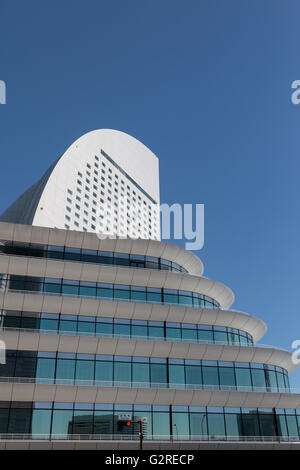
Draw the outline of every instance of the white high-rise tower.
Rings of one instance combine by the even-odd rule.
[[[158,158],[143,144],[127,134],[114,130],[102,129],[87,133],[74,142],[61,157],[47,171],[40,180],[33,185],[10,206],[0,219],[2,221],[29,224],[40,226],[117,235],[119,236],[160,240],[159,199],[159,179]]]

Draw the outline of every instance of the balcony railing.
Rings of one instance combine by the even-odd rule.
[[[93,441],[139,441],[139,434],[45,434],[23,433],[2,433],[0,436],[0,441],[10,440],[8,441],[22,441],[26,440],[33,441],[37,441],[41,440],[46,441],[80,441],[84,440]],[[196,442],[200,441],[219,442],[259,442],[282,443],[289,442],[300,443],[300,438],[297,436],[235,436],[213,435],[191,435],[193,436],[183,435],[174,436],[166,435],[155,435],[154,437],[145,435],[143,439],[150,441],[155,441],[168,442],[179,441],[183,442],[188,441]]]
[[[238,392],[253,392],[292,393],[300,393],[300,389],[296,389],[272,387],[266,386],[262,387],[248,386],[211,385],[203,384],[164,383],[117,381],[86,380],[76,379],[44,378],[12,377],[0,377],[0,383],[13,383],[32,384],[53,385],[72,386],[105,387],[136,388],[140,388],[171,389],[205,391],[215,391]]]
[[[139,299],[129,299],[117,297],[100,297],[96,295],[87,295],[81,296],[77,294],[67,293],[68,294],[45,291],[26,290],[18,289],[7,289],[6,286],[1,287],[1,279],[0,281],[0,292],[19,293],[23,294],[44,295],[75,298],[84,299],[92,299],[101,301],[128,302],[139,303],[143,304],[147,303],[155,305],[170,306],[176,306],[182,308],[188,307],[187,308],[216,310],[220,310],[220,305],[215,305],[209,300],[206,301],[207,305],[203,306],[190,304],[191,303],[180,303],[176,302],[151,300],[151,301]],[[199,295],[205,295],[204,293]]]
[[[141,340],[167,342],[171,342],[195,344],[203,344],[212,345],[248,347],[257,348],[274,349],[287,352],[285,349],[277,347],[272,345],[258,344],[250,344],[237,341],[230,342],[228,341],[200,340],[195,340],[187,338],[179,338],[143,336],[137,335],[114,334],[91,332],[76,332],[68,331],[52,330],[27,328],[7,327],[0,327],[0,331],[10,331],[25,332],[43,334],[61,335],[82,336],[87,336],[94,337],[126,339],[135,340]]]

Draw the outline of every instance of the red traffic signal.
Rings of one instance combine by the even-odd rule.
[[[121,419],[118,419],[118,430],[119,432],[123,431],[124,428],[131,427],[132,423],[132,420],[130,418],[122,419],[123,418],[122,414],[120,417]]]

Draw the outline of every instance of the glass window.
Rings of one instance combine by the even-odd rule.
[[[108,287],[99,287],[101,288],[97,288],[97,296],[101,298],[113,298],[113,289]]]
[[[182,331],[182,338],[183,342],[185,340],[191,342],[196,342],[197,340],[197,330],[195,329],[189,329],[183,328]]]
[[[188,439],[189,437],[189,422],[188,413],[180,412],[181,413],[173,412],[172,413],[172,424],[173,430],[172,428],[173,439]]]
[[[85,334],[88,333],[94,334],[95,332],[95,322],[89,321],[78,321],[77,327],[78,325],[78,332],[81,333]]]
[[[268,414],[260,412],[258,415],[260,424],[261,434],[264,436],[276,436],[276,430],[274,417],[272,412],[271,410]]]
[[[229,344],[237,344],[237,346],[240,342],[240,340],[239,335],[232,332],[229,332],[228,334]]]
[[[111,323],[102,323],[100,319],[100,322],[97,322],[96,325],[96,334],[99,335],[104,334],[102,335],[107,335],[111,336],[113,333],[113,324]]]
[[[94,414],[94,428],[93,433],[96,434],[112,434],[113,432],[113,415],[112,411],[95,411]]]
[[[69,359],[59,359],[57,360],[56,379],[72,380],[74,379],[75,369],[75,360]]]
[[[104,386],[105,385],[108,386],[112,386],[113,376],[113,362],[107,361],[96,361],[95,366],[95,380],[101,382],[105,382]]]
[[[186,376],[186,384],[191,385],[198,385],[202,384],[202,377],[201,366],[199,365],[187,365],[185,366]]]
[[[285,383],[285,387],[287,391],[290,391],[289,378],[287,374],[283,374],[284,381]]]
[[[243,435],[246,436],[259,436],[260,434],[258,419],[258,415],[256,414],[255,410],[251,411],[247,414],[242,414],[243,431]]]
[[[266,385],[265,374],[264,370],[258,369],[251,369],[251,371],[253,387],[261,389],[261,391],[267,390],[266,389]]]
[[[142,425],[143,433],[145,438],[152,438],[152,416],[151,412],[143,411],[136,411],[134,414],[134,420],[137,421],[142,420]]]
[[[276,372],[278,384],[279,392],[280,390],[281,389],[285,389],[285,384],[284,377],[282,373]]]
[[[207,417],[206,413],[196,413],[190,412],[190,434],[192,439],[193,435],[196,439],[198,435],[199,436],[206,436],[208,435],[207,422]]]
[[[154,289],[148,288],[147,291],[147,301],[153,303],[161,303],[162,301],[162,297],[161,292],[155,292]],[[156,289],[157,291],[160,289]]]
[[[250,390],[252,386],[251,380],[250,369],[242,368],[237,368],[235,369],[236,375],[236,379],[237,385],[241,391],[246,390]]]
[[[164,388],[166,387],[167,379],[167,369],[165,364],[158,364],[152,363],[151,365],[150,363],[151,377],[151,384],[155,384],[156,387]]]
[[[275,371],[267,370],[265,370],[266,379],[266,383],[268,388],[268,391],[276,392],[277,390],[277,382],[276,375]]]
[[[72,422],[72,433],[75,434],[92,434],[93,432],[93,411],[75,410]]]
[[[245,336],[240,335],[238,336],[238,340],[239,340],[241,345],[247,345],[249,341],[248,340]]]
[[[95,285],[94,287],[84,286],[80,286],[79,289],[79,295],[86,297],[95,297],[97,292]]]
[[[220,385],[225,387],[228,386],[232,387],[235,386],[235,379],[234,368],[228,367],[219,367],[220,381]]]
[[[80,381],[83,380],[93,381],[94,379],[94,361],[90,360],[91,361],[85,360],[77,360],[76,367],[76,379]]]
[[[80,260],[80,249],[67,248],[67,247],[65,248],[64,259],[69,260],[81,261]]]
[[[218,331],[214,331],[214,340],[215,342],[219,342],[224,343],[222,342],[228,343],[227,332]]]
[[[47,257],[49,258],[62,259],[63,257],[64,248],[63,247],[49,246],[47,250]]]
[[[176,388],[185,388],[185,376],[184,365],[176,365],[170,364],[169,367],[169,381],[170,385],[175,385],[176,383]]]
[[[138,290],[132,290],[131,293],[131,300],[136,301],[146,302],[147,298],[146,290],[136,291]]]
[[[132,366],[132,381],[137,384],[135,386],[139,387],[139,383],[143,383],[143,387],[145,382],[146,383],[150,383],[150,375],[149,364],[139,363],[133,363]]]
[[[179,303],[183,305],[193,305],[193,299],[191,295],[184,295],[180,294],[179,297]],[[192,294],[191,292],[190,294]]]
[[[128,286],[121,287],[123,288],[115,288],[114,291],[114,298],[119,299],[130,299],[130,291]]]
[[[36,367],[36,353],[34,353],[31,358],[29,353],[33,354],[30,352],[26,352],[20,351],[19,350],[14,373],[15,377],[35,377]],[[28,358],[27,356],[28,353]]]
[[[11,377],[15,376],[15,372],[16,358],[14,354],[13,354],[9,351],[7,351],[6,356],[6,362],[5,364],[1,364],[0,369],[0,376],[3,377]]]
[[[166,329],[166,337],[169,339],[181,339],[181,331],[180,327],[178,327],[176,328],[167,326]]]
[[[107,252],[99,252],[98,257],[99,255],[99,262],[103,264],[113,264],[114,262],[113,253]]]
[[[32,427],[31,429],[32,435],[36,435],[35,439],[43,439],[47,438],[47,435],[50,435],[51,421],[51,414],[52,414],[51,410],[35,409],[32,412]]]
[[[198,330],[198,340],[201,341],[213,342],[213,334],[212,330]]]
[[[158,439],[169,438],[170,434],[170,422],[169,413],[167,412],[153,412],[153,439]]]
[[[204,384],[213,386],[219,384],[218,372],[217,367],[210,367],[204,366],[203,368],[202,366],[203,378],[203,382]]]
[[[43,358],[38,358],[37,362],[36,375],[37,378],[54,378],[55,370],[55,359]]]
[[[132,321],[131,333],[132,331],[132,336],[140,337],[145,338],[143,337],[147,337],[148,333],[147,327],[146,325],[142,325],[134,324]]]
[[[225,430],[224,415],[221,413],[208,413],[208,431],[210,439],[216,439],[221,438],[225,436]]]
[[[43,316],[40,320],[40,329],[43,330],[50,330],[57,331],[58,329],[58,319],[53,319],[43,318]]]
[[[39,317],[35,316],[24,316],[26,317],[22,317],[21,324],[21,328],[35,329],[39,329],[40,327],[40,322]]]
[[[0,317],[0,323],[1,325],[1,320],[3,320],[3,327],[15,328],[19,328],[21,327],[21,323],[22,317],[20,316],[5,315]]]
[[[8,433],[23,433],[25,434],[30,433],[31,423],[31,409],[29,408],[11,408],[10,411],[8,429]]]
[[[278,414],[276,417],[277,421],[278,433],[280,436],[287,437],[288,435],[288,431],[287,427],[286,418],[284,414]]]
[[[61,292],[61,285],[57,283],[58,284],[52,283],[51,284],[46,282],[45,282],[43,286],[43,292],[47,293],[51,293],[60,294]]]
[[[78,295],[78,290],[80,288],[76,285],[63,284],[62,287],[62,295],[68,295],[72,296],[73,295]]]
[[[149,335],[150,339],[153,338],[164,338],[164,328],[161,326],[152,326],[150,323],[149,328]]]
[[[286,419],[288,431],[289,436],[292,437],[298,438],[299,436],[298,430],[297,417],[294,415],[288,415],[287,413],[286,418]]]
[[[115,361],[114,364],[114,382],[115,386],[124,386],[123,382],[127,382],[130,383],[131,381],[131,363],[121,362]]]
[[[71,433],[72,433],[72,427],[73,411],[71,410],[59,410],[57,409],[53,411],[52,433],[52,434],[61,435],[67,435]]]
[[[226,433],[229,438],[230,438],[230,436],[234,437],[238,436],[242,436],[242,428],[241,415],[239,414],[230,413],[230,414],[226,413],[225,416]]]
[[[0,409],[0,433],[7,433],[8,422],[9,414],[9,410],[8,408],[6,409]]]
[[[145,267],[149,269],[157,269],[158,260],[154,258],[152,258],[152,261],[150,257],[146,257]]]
[[[75,333],[77,330],[77,323],[76,321],[66,320],[60,320],[59,329],[60,333],[63,332],[71,332]]]
[[[117,265],[121,265],[128,266],[129,264],[129,254],[115,253],[114,254],[114,263]]]
[[[114,335],[122,335],[126,337],[130,337],[130,323],[123,320],[120,321],[115,321],[114,326]]]
[[[163,296],[163,302],[166,303],[173,304],[177,304],[178,302],[178,296],[177,294],[173,294],[165,293],[164,291]]]

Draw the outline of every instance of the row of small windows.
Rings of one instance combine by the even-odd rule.
[[[77,281],[65,279],[45,278],[0,274],[0,280],[2,287],[7,290],[12,290],[27,291],[51,294],[80,297],[88,297],[113,300],[141,302],[148,303],[156,303],[174,305],[180,305],[188,307],[219,309],[219,304],[213,299],[207,296],[194,292],[168,289],[134,286],[119,284],[115,284]]]
[[[121,179],[121,185],[122,185],[121,189],[124,194],[125,188],[125,181]],[[132,190],[132,200],[136,202],[136,192]],[[130,196],[130,191],[131,189],[129,185],[126,186],[127,192],[127,196],[131,197]],[[85,178],[85,183],[87,184],[91,184],[91,180],[89,178]],[[98,183],[99,181],[97,177],[93,177],[93,182]],[[78,179],[77,182],[81,187],[83,183],[83,181],[79,179]],[[148,204],[149,213],[151,214],[152,206],[153,205]],[[83,179],[83,176],[81,172],[78,172],[78,176]],[[112,176],[108,174],[108,176],[107,174],[108,179],[112,181]],[[101,175],[101,179],[104,183],[105,177]],[[138,201],[142,201],[141,197],[138,194]],[[105,170],[103,169],[102,168],[101,173],[105,175]],[[107,186],[112,187],[112,185],[109,181]],[[114,175],[116,180],[118,179],[118,175],[116,174]],[[112,174],[112,170],[109,167],[108,171]],[[147,206],[147,203],[144,199],[143,204]],[[118,181],[115,181],[115,186],[118,186]],[[89,177],[91,176],[90,172],[87,172]],[[115,192],[119,189],[115,188]],[[98,172],[95,170],[97,174],[98,177]]]
[[[89,335],[107,337],[116,337],[141,339],[162,340],[205,343],[222,343],[233,345],[253,345],[253,338],[245,332],[240,330],[226,327],[184,323],[122,319],[87,316],[13,311],[3,310],[0,314],[0,327],[5,328],[23,328],[50,331],[57,334],[66,334]]]
[[[133,221],[134,219],[134,215],[140,219],[141,221],[142,219],[142,214],[140,209],[139,208],[137,212],[135,211],[134,210],[135,206],[134,205],[130,206],[130,201],[131,200],[127,199],[127,209],[128,211],[132,211],[132,214],[127,213],[132,219]],[[144,223],[148,222],[148,226],[150,230],[152,226],[151,214],[146,219],[146,212],[144,215]],[[125,210],[124,208],[120,206],[117,202],[114,202],[114,206],[118,208],[120,212],[124,212]],[[111,206],[110,202],[113,200],[108,195],[107,200],[107,206],[109,207]],[[66,206],[66,209],[69,213],[72,210],[70,206]],[[77,204],[75,204],[75,208],[80,211],[81,207]],[[101,204],[105,204],[105,200],[101,197],[100,200]],[[93,200],[92,199],[92,204],[97,205],[97,201]],[[156,228],[156,216],[154,216],[154,225]],[[96,193],[92,193],[93,197],[97,198],[98,197]],[[114,197],[116,201],[119,201],[118,196],[115,195]],[[124,200],[121,200],[119,204],[124,205]],[[87,200],[89,199],[89,195],[84,195]],[[101,195],[105,195],[104,194],[101,190]],[[71,203],[70,199],[68,202]],[[110,190],[108,192],[111,194]]]
[[[137,195],[135,191],[132,191],[132,202],[141,201],[138,204],[140,208],[142,200],[141,197]],[[143,201],[144,206],[147,206],[143,208],[145,212],[148,206],[149,216],[150,214],[151,216],[151,210],[155,208],[150,205],[147,205],[146,201]],[[124,184],[125,184],[123,180],[121,180],[121,190],[123,197],[125,194],[125,188]],[[126,191],[126,195],[131,198],[130,190],[130,186],[127,186]],[[115,181],[115,186],[114,191],[118,193],[118,185],[119,185],[118,181]],[[94,176],[93,181],[93,182],[98,184],[99,180],[95,177]],[[81,187],[83,183],[82,181],[78,179],[77,182]],[[68,189],[67,191],[70,196],[74,193],[72,191]],[[98,186],[94,185],[93,184],[93,188],[97,191],[98,190]],[[86,178],[86,183],[90,185],[90,180]],[[104,190],[105,189],[105,185],[101,182],[101,186]],[[105,181],[105,177],[101,177],[101,181]],[[98,173],[95,169],[94,173],[98,176]],[[68,202],[72,202],[70,198],[68,198]],[[154,218],[156,218],[156,215],[154,210]],[[110,187],[112,187],[111,183],[108,183]],[[118,178],[118,175],[115,175],[115,178]],[[90,172],[87,172],[89,176],[90,176]],[[111,194],[111,190],[108,190],[110,194]],[[81,173],[77,173],[80,175],[81,177]]]
[[[153,235],[152,230],[157,232],[153,239],[157,239],[158,233],[158,228],[156,222],[156,215],[154,212],[154,220],[155,221],[151,222],[152,215],[151,212],[151,205],[148,205],[149,212],[148,219],[145,219],[143,227],[145,237]],[[78,172],[78,177],[83,179],[77,179],[77,182],[80,187],[83,187],[83,181],[84,175],[80,172]],[[127,198],[127,203],[131,203],[134,208],[135,204],[136,198],[135,199],[136,192],[132,191],[133,196],[131,201]],[[64,224],[66,229],[70,229],[71,220],[70,216],[66,214],[65,218],[69,223]],[[85,178],[85,184],[91,184],[91,172],[87,170],[86,171],[89,178]],[[101,229],[109,233],[116,233],[117,227],[114,227],[115,231],[107,227],[106,229]],[[138,234],[142,235],[142,229],[135,227],[134,228],[138,233],[133,232],[132,235],[135,236]],[[87,226],[88,222],[84,220],[82,222],[84,231],[87,231]],[[127,196],[130,196],[130,187],[131,186],[127,185]],[[74,220],[73,225],[79,228],[79,223]],[[97,226],[91,224],[91,229],[95,231]],[[127,224],[131,225],[133,219],[131,217],[131,220],[127,220]],[[121,227],[120,231],[120,235],[125,235],[124,231]],[[98,187],[94,183],[93,188],[96,191],[98,191]],[[85,186],[85,190],[90,193],[90,188],[87,186]],[[94,177],[93,181],[98,184],[98,178]],[[98,197],[97,193],[93,193],[93,197],[97,199]],[[89,195],[85,193],[84,197],[89,200]],[[146,210],[147,205],[146,201],[143,201],[145,206],[144,211]],[[81,194],[81,189],[77,186],[77,191]],[[74,217],[80,218],[80,216],[77,212]],[[91,165],[87,163],[87,168],[91,169]],[[96,205],[98,204],[94,199],[92,203]],[[148,234],[145,225],[145,222],[148,226]],[[115,192],[118,193],[118,189],[119,188],[115,187]],[[107,188],[107,192],[111,194],[111,190]],[[115,186],[118,186],[118,181],[115,181]],[[101,187],[105,188],[104,184],[101,182]],[[124,186],[121,189],[123,192],[126,188]],[[121,184],[125,184],[124,180],[121,180]],[[142,217],[140,209],[138,211],[140,214],[140,218]],[[112,187],[111,183],[107,182],[109,186]],[[112,200],[108,195],[107,200]],[[70,206],[68,206],[69,213],[71,210]],[[115,178],[118,179],[118,175],[115,174]],[[106,181],[102,175],[102,181]],[[109,167],[109,172],[112,173],[112,171]],[[70,204],[70,197],[67,202]],[[111,179],[111,174],[107,177]],[[126,207],[130,210],[130,205]],[[100,228],[104,225],[100,223]],[[104,161],[101,165],[105,166]],[[140,195],[137,199],[141,200]],[[102,204],[104,203],[104,199],[102,199]],[[100,171],[105,172],[105,170],[103,169]],[[103,191],[100,193],[104,195]],[[122,196],[124,197],[124,191]],[[139,222],[139,228],[141,225]],[[153,224],[153,229],[152,226],[152,222]]]
[[[133,216],[128,211],[127,214],[127,224],[132,226],[135,227],[134,221],[135,223],[139,220],[141,220]],[[122,215],[122,213],[124,214],[126,209],[122,208],[118,208],[117,202],[113,204],[119,210],[114,210],[114,213],[119,215],[121,219],[124,219],[124,215]],[[106,214],[104,215],[110,215],[110,210],[105,210],[103,207],[99,209]],[[72,212],[72,211],[71,207],[67,206],[66,207],[66,211],[70,213]],[[75,204],[75,209],[80,211],[81,209],[80,205]],[[78,212],[74,212],[75,217],[80,218],[80,214]],[[152,228],[151,223],[149,223],[148,226],[149,230],[153,229]],[[144,232],[148,232],[147,231],[144,224],[143,227]],[[141,223],[139,221],[137,226],[142,227]],[[104,200],[100,197],[100,201],[104,204]],[[107,204],[107,208],[111,208],[111,204]],[[117,223],[118,219],[119,218],[115,217],[114,219]],[[84,211],[85,214],[88,215],[88,211]],[[70,219],[68,215],[66,215],[66,218]],[[95,217],[94,220],[96,220]]]
[[[112,439],[118,439],[120,435],[135,434],[138,439],[139,429],[139,421],[142,420],[144,438],[157,440],[161,439],[208,440],[248,440],[258,440],[262,437],[273,437],[274,439],[299,441],[300,435],[300,411],[292,409],[251,408],[179,406],[153,405],[104,404],[60,402],[0,402],[0,434],[27,434],[46,439],[51,435],[60,440],[73,435],[111,435]],[[133,421],[137,421],[131,427],[120,430],[118,426],[118,415],[130,413]]]
[[[26,244],[14,243],[9,243],[4,241],[0,243],[0,253],[11,255],[44,258],[78,261],[89,263],[113,265],[140,268],[155,269],[179,272],[187,272],[183,267],[173,262],[160,258],[141,255],[129,254],[96,250],[79,249],[49,245]]]
[[[119,356],[54,352],[6,350],[6,363],[0,367],[0,377],[13,378],[33,378],[39,380],[43,383],[51,383],[75,385],[89,385],[93,386],[144,387],[188,389],[213,389],[270,392],[289,392],[289,379],[285,370],[277,366],[262,364],[179,359],[131,356]]]

